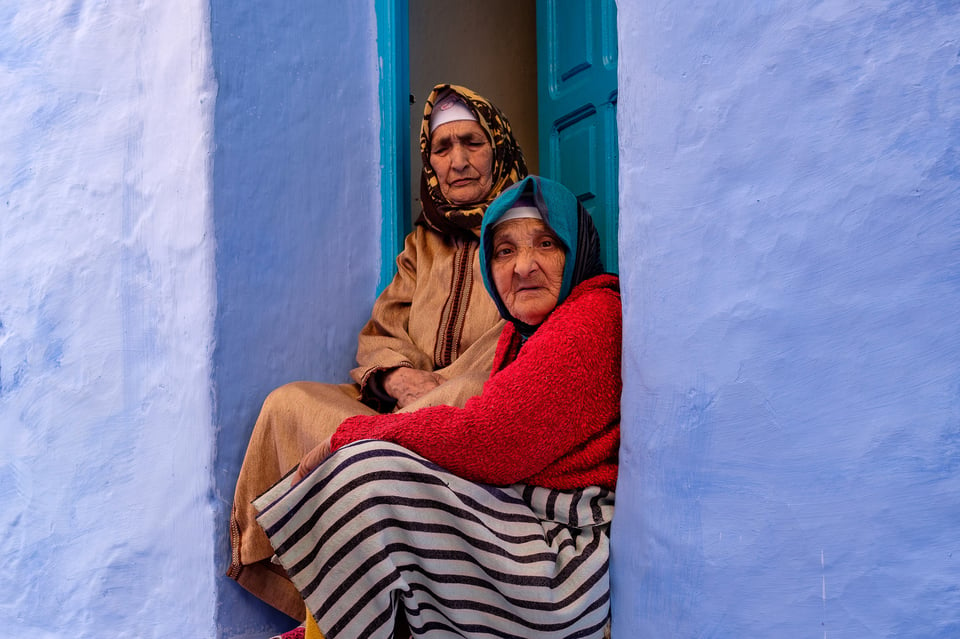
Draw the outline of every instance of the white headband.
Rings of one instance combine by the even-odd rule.
[[[450,94],[438,102],[434,107],[430,116],[430,130],[431,134],[437,127],[449,122],[463,120],[478,121],[476,116],[464,103],[457,94]]]
[[[495,226],[508,221],[527,218],[542,220],[542,216],[540,212],[535,206],[525,205],[521,205],[519,206],[515,206],[509,209],[498,219],[494,225]]]

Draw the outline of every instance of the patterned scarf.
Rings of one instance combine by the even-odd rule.
[[[423,168],[421,178],[421,192],[422,212],[417,221],[445,235],[470,235],[478,238],[485,209],[503,190],[526,176],[527,170],[520,147],[514,137],[509,122],[506,117],[497,107],[481,96],[464,87],[447,84],[437,84],[426,102],[420,136],[420,144]],[[456,205],[448,201],[442,194],[438,178],[430,165],[431,144],[429,123],[434,104],[451,91],[460,96],[477,117],[494,149],[492,187],[485,200],[470,204]]]

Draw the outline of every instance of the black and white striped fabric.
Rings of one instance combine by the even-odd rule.
[[[259,519],[283,565],[328,639],[388,638],[393,635],[397,606],[402,607],[414,637],[602,638],[609,613],[609,525],[614,509],[614,492],[598,487],[564,491],[521,485],[499,488],[463,480],[408,450],[390,443],[367,440],[343,447],[292,490],[285,479],[256,501]]]

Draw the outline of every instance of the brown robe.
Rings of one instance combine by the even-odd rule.
[[[404,407],[403,412],[440,404],[463,406],[467,399],[478,394],[489,374],[503,321],[483,286],[476,240],[451,239],[420,225],[406,238],[404,250],[397,259],[398,273],[373,306],[372,317],[360,334],[356,367],[351,373],[354,384],[328,384],[304,381],[287,384],[271,392],[264,402],[249,443],[237,483],[231,518],[232,559],[228,575],[261,599],[299,621],[306,617],[302,598],[279,566],[270,562],[274,551],[259,525],[251,502],[297,465],[303,455],[333,433],[346,416],[376,414],[375,410],[361,401],[361,393],[368,393],[372,375],[380,370],[406,366],[438,373],[446,381],[411,405]]]

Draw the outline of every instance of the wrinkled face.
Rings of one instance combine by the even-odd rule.
[[[484,199],[492,189],[493,148],[481,126],[476,121],[464,120],[448,122],[436,128],[431,134],[430,147],[430,164],[438,178],[441,192],[448,201],[458,205],[475,203]]]
[[[562,282],[565,256],[561,243],[554,234],[541,220],[522,218],[501,223],[494,227],[491,273],[495,287],[505,306],[514,317],[527,324],[535,326],[543,322],[557,305]]]

